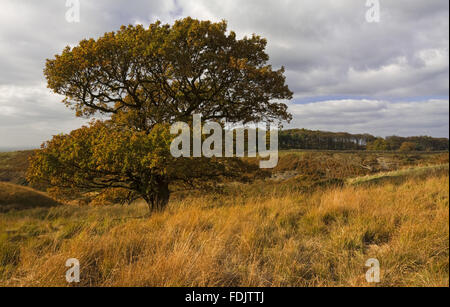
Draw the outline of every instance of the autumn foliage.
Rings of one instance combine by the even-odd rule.
[[[87,201],[122,203],[130,203],[140,198],[144,199],[149,205],[151,210],[162,210],[169,198],[170,190],[181,190],[196,187],[214,187],[216,183],[227,179],[245,180],[245,172],[257,172],[257,166],[249,164],[237,159],[199,158],[172,158],[169,148],[173,137],[165,124],[156,125],[149,133],[122,128],[109,121],[97,121],[88,126],[75,130],[68,134],[57,135],[52,140],[47,142],[31,157],[28,176],[32,183],[36,181],[47,184],[52,195],[65,200],[83,199]]]
[[[243,175],[255,167],[237,159],[173,159],[169,150],[172,137],[169,132],[169,125],[178,121],[191,123],[193,114],[201,114],[204,121],[246,123],[264,120],[268,122],[291,120],[286,105],[272,100],[290,99],[292,94],[285,83],[284,69],[274,70],[267,63],[269,58],[265,51],[266,40],[255,35],[238,40],[234,32],[228,32],[226,22],[215,23],[186,18],[175,22],[172,26],[156,22],[147,29],[141,26],[122,26],[119,31],[107,33],[97,39],[83,40],[74,48],[66,47],[62,53],[47,61],[44,73],[49,86],[54,92],[65,96],[64,103],[75,110],[77,116],[92,117],[102,114],[103,121],[97,120],[66,135],[58,135],[48,142],[32,157],[28,177],[31,182],[44,182],[49,185],[51,192],[61,198],[93,197],[97,199],[112,197],[117,201],[129,202],[142,197],[152,209],[163,209],[168,202],[170,193],[174,188],[185,187],[193,188],[206,183],[216,184],[227,178],[242,179]]]

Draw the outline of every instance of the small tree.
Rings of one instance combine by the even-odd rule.
[[[400,147],[399,150],[399,151],[406,152],[413,151],[417,150],[417,144],[413,142],[403,142]]]
[[[205,121],[212,120],[245,123],[259,121],[273,122],[292,119],[286,105],[273,100],[292,99],[292,94],[285,82],[284,69],[274,70],[267,63],[269,58],[265,51],[266,40],[255,35],[237,40],[234,32],[227,32],[226,22],[215,23],[187,18],[175,22],[173,27],[156,22],[145,29],[141,26],[122,26],[119,31],[107,33],[98,39],[83,40],[75,48],[66,47],[61,54],[47,61],[44,73],[49,86],[54,92],[65,96],[64,103],[75,110],[77,116],[91,117],[100,114],[104,116],[110,115],[107,121],[94,123],[89,127],[78,129],[67,135],[56,136],[42,147],[31,160],[29,179],[33,181],[45,180],[58,194],[75,195],[74,191],[103,193],[110,190],[126,192],[122,199],[144,198],[152,208],[163,208],[168,202],[171,182],[178,181],[189,182],[232,174],[232,168],[227,163],[235,167],[240,163],[198,159],[173,159],[169,152],[169,136],[166,125],[179,121],[190,122],[193,114],[200,113]]]
[[[384,139],[380,137],[378,138],[377,138],[373,141],[368,143],[366,147],[367,150],[378,151],[382,151],[389,150],[389,147],[385,139]]]

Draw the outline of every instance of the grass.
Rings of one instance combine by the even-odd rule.
[[[28,151],[2,152],[0,152],[0,181],[9,182],[17,184],[25,185],[27,183],[25,176],[26,170],[28,166],[28,158],[32,153],[34,151]]]
[[[440,165],[435,165],[415,167],[410,167],[389,172],[382,172],[370,175],[347,179],[346,182],[351,185],[355,185],[369,183],[380,182],[385,180],[400,179],[406,177],[426,175],[429,175],[430,172],[444,173],[448,173],[449,169],[449,164],[442,164]]]
[[[213,194],[203,191],[173,193],[167,211],[149,215],[145,204],[138,202],[130,206],[94,206],[60,205],[41,192],[12,183],[27,184],[24,178],[29,152],[0,153],[0,179],[10,183],[0,182],[0,286],[67,286],[65,279],[65,261],[70,258],[79,258],[81,266],[81,286],[373,286],[365,281],[365,261],[376,257],[381,263],[381,286],[449,286],[449,198],[448,153],[407,153],[337,152],[283,151],[270,180],[258,180],[248,184],[229,184]]]
[[[49,197],[44,193],[31,188],[13,184],[5,182],[0,182],[0,212],[4,212],[15,209],[16,210],[20,210],[37,207],[50,207],[59,205],[59,203]]]
[[[27,286],[65,286],[65,261],[69,258],[79,258],[81,266],[81,286],[372,286],[365,281],[365,261],[370,258],[377,258],[381,265],[381,286],[449,286],[449,174],[431,172],[429,176],[409,177],[399,184],[389,183],[325,188],[307,194],[294,190],[279,192],[281,185],[268,183],[260,187],[261,191],[254,187],[247,193],[226,193],[222,195],[205,195],[174,198],[166,211],[146,216],[146,207],[140,203],[125,207],[115,206],[83,207],[69,206],[31,209],[0,214],[0,285]]]

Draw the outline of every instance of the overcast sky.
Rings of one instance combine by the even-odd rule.
[[[149,24],[158,20],[168,23],[187,16],[215,21],[228,20],[229,30],[234,30],[240,37],[255,33],[268,39],[268,51],[271,64],[276,68],[285,65],[287,82],[294,94],[294,99],[287,104],[295,120],[287,127],[301,127],[312,129],[358,133],[369,133],[380,136],[393,135],[429,135],[448,138],[449,119],[449,0],[380,0],[380,22],[368,22],[366,0],[319,1],[291,0],[149,0],[145,1],[93,0],[80,0],[80,22],[69,23],[66,19],[66,0],[0,0],[0,147],[36,147],[55,134],[72,130],[82,125],[85,121],[75,118],[73,112],[61,103],[62,97],[51,93],[47,88],[42,72],[46,58],[51,58],[68,44],[72,46],[84,38],[97,37],[108,31],[116,30],[123,24]]]

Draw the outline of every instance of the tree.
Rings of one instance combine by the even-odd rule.
[[[415,151],[417,148],[417,144],[413,142],[403,142],[400,147],[399,150],[399,151],[406,152],[411,151]]]
[[[214,23],[187,18],[176,22],[172,27],[158,22],[145,29],[141,26],[122,26],[118,32],[107,33],[97,40],[91,39],[82,41],[74,48],[66,47],[62,53],[47,61],[44,73],[48,81],[48,85],[54,92],[65,96],[65,103],[75,109],[78,115],[92,115],[98,112],[111,114],[133,128],[148,131],[157,123],[191,120],[193,113],[200,113],[204,121],[225,119],[229,122],[240,122],[286,120],[291,119],[285,104],[272,102],[273,99],[292,99],[292,93],[285,84],[284,68],[275,71],[267,64],[268,56],[265,52],[266,40],[255,35],[238,40],[234,32],[227,33],[226,22]]]
[[[185,158],[172,158],[169,147],[173,138],[167,126],[162,124],[155,125],[149,133],[125,129],[111,121],[96,121],[87,126],[75,130],[68,134],[60,134],[44,144],[41,149],[31,158],[28,177],[32,180],[37,180],[51,187],[49,191],[54,195],[60,198],[69,200],[89,197],[93,199],[120,201],[129,203],[137,199],[142,198],[148,203],[151,210],[161,210],[169,199],[169,183],[175,188],[180,189],[208,184],[212,185],[217,181],[229,178],[242,178],[242,173],[254,171],[256,166],[251,167],[239,160],[210,159],[202,158],[193,159]]]
[[[380,137],[378,138],[377,138],[373,141],[368,143],[366,148],[367,150],[378,151],[382,151],[389,150],[388,144],[385,139],[384,139]]]
[[[162,208],[167,204],[170,193],[170,184],[177,180],[188,182],[187,175],[197,179],[215,177],[234,172],[222,161],[196,159],[200,166],[196,168],[192,160],[172,159],[168,154],[168,144],[167,125],[178,121],[191,122],[193,114],[201,114],[204,121],[210,120],[245,123],[261,121],[272,122],[292,119],[286,105],[273,100],[292,99],[292,93],[285,83],[284,68],[275,71],[267,63],[269,58],[265,51],[266,40],[256,35],[238,40],[234,32],[228,32],[226,21],[215,23],[187,18],[175,22],[173,26],[154,23],[147,29],[141,26],[122,26],[119,31],[107,33],[97,39],[82,40],[75,48],[66,47],[62,53],[47,61],[44,73],[49,86],[54,92],[65,96],[63,103],[75,110],[76,116],[93,117],[101,115],[108,119],[77,130],[68,135],[55,136],[50,142],[45,143],[32,160],[29,177],[33,181],[45,180],[56,190],[67,195],[77,191],[82,192],[127,191],[129,195],[120,198],[142,197],[153,207]],[[201,167],[211,168],[215,171],[205,173]],[[240,163],[234,161],[229,163],[235,166]]]

